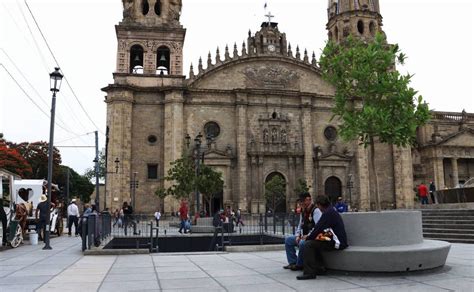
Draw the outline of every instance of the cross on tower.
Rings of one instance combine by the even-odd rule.
[[[271,19],[274,17],[276,17],[270,13],[272,12],[269,12],[269,13],[264,16],[267,17],[268,17],[268,24],[272,23],[271,22]]]

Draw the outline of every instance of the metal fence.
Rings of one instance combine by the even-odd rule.
[[[93,245],[97,247],[105,240],[111,236],[111,215],[108,213],[92,213],[80,218],[80,232],[82,239],[82,251],[85,251],[86,249],[90,249]]]
[[[82,250],[91,249],[92,246],[98,246],[106,240],[112,238],[122,238],[149,239],[147,246],[153,251],[156,247],[160,237],[179,235],[180,225],[180,218],[169,216],[165,216],[158,222],[150,215],[138,214],[123,218],[114,218],[108,213],[102,213],[100,214],[92,214],[81,219],[81,225],[87,228],[81,228],[82,241],[83,240]],[[217,228],[211,225],[206,226],[208,231],[197,233],[205,235],[213,234],[214,240],[220,248],[239,240],[231,238],[244,235],[269,235],[281,237],[295,233],[299,219],[299,215],[292,213],[288,214],[282,213],[273,214],[267,213],[265,214],[255,214],[242,216],[240,221],[235,218],[230,218],[224,222]],[[194,234],[193,229],[198,229],[195,221],[191,223],[189,232]]]
[[[435,192],[435,195],[438,203],[442,204],[455,203],[463,203],[474,202],[474,187],[468,187],[464,188],[456,188],[443,190],[439,190]]]

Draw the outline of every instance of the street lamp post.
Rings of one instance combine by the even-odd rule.
[[[136,175],[137,177],[138,172],[133,172],[133,179],[130,183],[131,192],[131,198],[132,202],[131,204],[133,209],[135,210],[135,198],[136,190],[138,187],[139,182],[136,179]]]
[[[110,172],[106,171],[105,176],[105,182],[104,199],[104,210],[108,209],[107,208],[107,197],[106,199],[107,193],[107,178],[109,174],[116,174],[118,173],[119,165],[120,161],[118,157],[116,157],[115,161],[114,159],[115,167],[115,172]],[[107,160],[107,154],[106,156],[106,162]],[[107,167],[106,168],[107,170]]]
[[[353,187],[352,174],[349,174],[348,176],[347,189],[348,187],[349,197],[349,206],[353,205],[352,204],[351,199],[351,191]]]
[[[53,159],[54,153],[53,154],[54,131],[55,117],[56,97],[56,93],[59,92],[63,75],[59,72],[60,68],[56,67],[54,72],[50,73],[50,89],[53,93],[52,98],[51,117],[50,122],[50,136],[48,154],[48,180],[47,209],[47,214],[46,218],[47,222],[45,228],[45,245],[42,250],[51,250],[52,248],[50,245],[50,213],[52,190]]]
[[[195,160],[195,174],[197,178],[200,174],[200,163],[201,155],[202,135],[200,131],[197,136],[194,139],[195,144],[194,142],[193,152]],[[198,187],[196,183],[195,187],[196,207],[196,213],[197,215],[200,211],[200,197]],[[189,148],[191,138],[189,134],[187,134],[185,138],[186,140],[187,147]]]

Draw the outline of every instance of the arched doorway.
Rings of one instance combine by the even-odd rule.
[[[216,193],[212,198],[208,209],[206,210],[207,212],[210,216],[214,215],[215,213],[222,209],[224,209],[223,202],[223,191],[219,191],[221,192]]]
[[[275,194],[277,195],[266,196],[266,210],[269,211],[271,210],[272,213],[285,213],[286,211],[286,180],[284,176],[280,173],[278,172],[272,172],[266,177],[265,182],[265,186],[268,183],[273,180],[282,182],[282,188],[283,192],[281,195]]]
[[[338,197],[342,196],[342,183],[337,177],[333,176],[328,178],[327,178],[325,182],[325,193],[330,199],[331,203],[335,203],[336,202]]]

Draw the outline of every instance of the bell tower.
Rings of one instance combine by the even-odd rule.
[[[384,34],[382,27],[382,17],[380,13],[379,0],[328,0],[328,21],[327,25],[328,35],[328,39],[339,43],[350,35],[364,39],[369,40],[373,38],[377,32]]]
[[[154,75],[183,75],[183,70],[182,66],[183,58],[183,47],[186,31],[179,22],[182,6],[182,0],[122,0],[123,4],[123,19],[116,27],[116,31],[118,43],[117,64],[116,72],[120,73]]]

